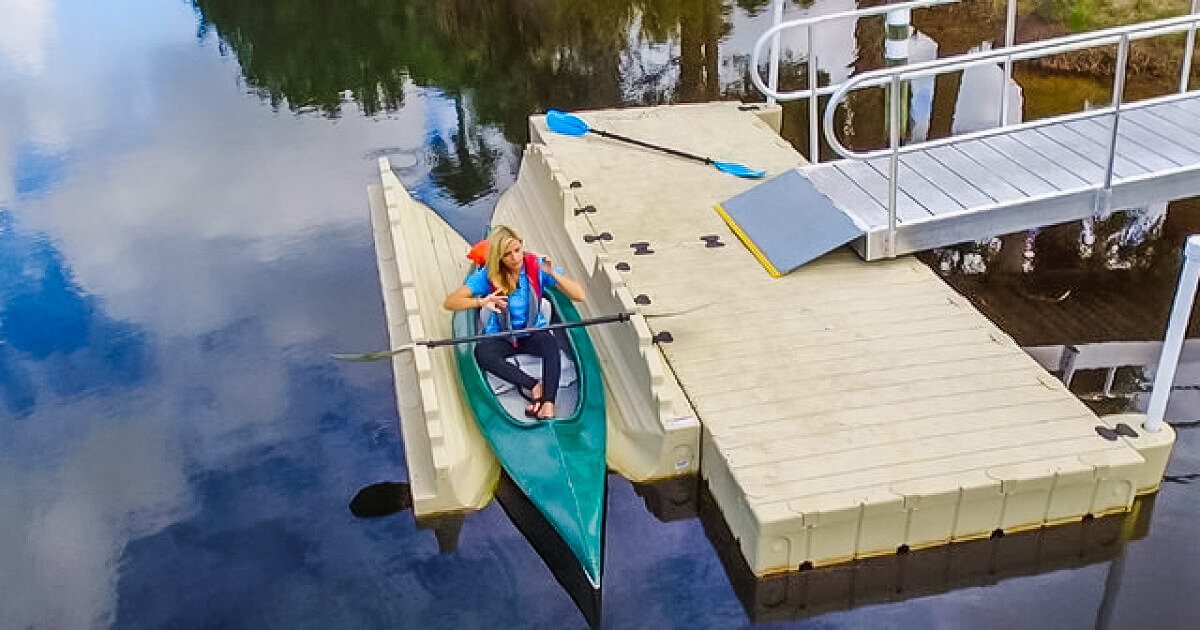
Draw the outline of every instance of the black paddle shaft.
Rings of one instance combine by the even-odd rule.
[[[572,322],[552,324],[542,327],[528,328],[462,337],[413,342],[430,348],[478,341],[493,338],[508,338],[518,334],[530,333],[540,330],[556,330],[616,322],[629,321],[631,313],[619,313],[614,315],[608,315]]]
[[[715,161],[710,158],[696,155],[670,148],[656,145],[610,132],[596,129],[588,129],[589,133],[594,133],[607,138],[625,142],[646,148],[662,151],[676,156],[699,161],[708,165],[713,165]]]

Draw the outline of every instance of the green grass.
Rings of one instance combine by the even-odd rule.
[[[1149,21],[1187,14],[1190,10],[1190,0],[1018,0],[1018,15],[1036,14],[1048,22],[1061,24],[1074,32],[1079,32]],[[1007,0],[994,0],[998,9],[1002,14]]]

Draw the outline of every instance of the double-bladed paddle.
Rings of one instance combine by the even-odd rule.
[[[713,159],[666,147],[656,145],[610,132],[591,128],[586,122],[577,116],[551,108],[546,113],[546,123],[551,130],[564,135],[581,136],[591,132],[603,137],[628,143],[711,165],[720,171],[744,178],[762,178],[766,171],[754,169],[741,163]]]
[[[608,315],[571,322],[556,323],[541,327],[527,328],[454,338],[414,341],[390,350],[358,354],[335,354],[331,356],[335,359],[348,361],[365,362],[378,361],[412,349],[419,345],[431,348],[473,342],[491,338],[507,338],[515,335],[544,330],[564,329],[616,322],[629,321],[631,313],[619,313],[614,315]]]

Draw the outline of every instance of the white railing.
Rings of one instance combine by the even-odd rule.
[[[895,11],[917,9],[959,2],[963,0],[915,0],[781,22],[784,0],[774,0],[774,25],[760,36],[752,49],[750,65],[751,79],[757,89],[765,95],[769,104],[773,104],[776,100],[787,101],[809,98],[810,147],[808,160],[814,164],[819,162],[818,101],[820,97],[834,93],[840,84],[817,87],[817,60],[814,50],[816,27],[826,22],[882,15]],[[806,30],[807,48],[807,71],[808,89],[782,93],[778,92],[778,75],[780,48],[779,39],[781,31],[802,28]],[[1006,26],[1006,45],[1012,45],[1014,32],[1016,0],[1008,0],[1008,22]],[[759,71],[763,48],[768,42],[772,43],[768,72],[768,83],[764,83]]]
[[[1192,44],[1200,21],[1200,13],[1059,38],[954,57],[871,71],[851,78],[839,85],[829,97],[825,110],[824,131],[828,143],[835,152],[847,159],[862,160],[889,155],[889,205],[888,256],[894,252],[898,161],[901,154],[927,149],[933,146],[999,134],[1076,119],[1111,116],[1110,132],[1104,181],[1097,189],[1097,214],[1106,210],[1112,182],[1118,126],[1124,102],[1123,96],[1130,41],[1178,33],[1188,33],[1188,44]],[[900,147],[899,136],[900,100],[895,96],[903,82],[976,66],[1001,62],[1010,67],[1013,62],[1112,44],[1119,46],[1112,92],[1112,101],[1109,106],[1047,120],[1001,127]],[[833,128],[833,114],[850,90],[889,85],[889,147],[867,152],[857,152],[847,149],[837,138]],[[1188,56],[1182,65],[1179,93],[1129,104],[1128,109],[1155,104],[1187,93],[1190,60]]]

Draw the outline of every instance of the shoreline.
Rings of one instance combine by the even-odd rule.
[[[1163,37],[1133,42],[1130,47],[1126,76],[1148,78],[1178,76],[1184,56],[1184,40],[1181,35],[1169,38]],[[1060,54],[1023,62],[1028,67],[1044,71],[1089,76],[1112,76],[1116,65],[1116,46],[1104,46]],[[1088,29],[1073,30],[1066,22],[1070,17],[1059,20],[1046,17],[1035,9],[1016,16],[1015,44],[1028,43],[1087,31],[1113,27],[1117,25],[1098,22]],[[1130,24],[1160,18],[1164,12],[1152,10],[1143,14],[1129,14],[1124,23]],[[1200,78],[1200,46],[1193,54],[1192,78]],[[997,42],[1003,44],[1003,34],[999,33]],[[1186,8],[1180,15],[1187,14]]]
[[[1166,41],[1162,38],[1131,42],[1126,76],[1153,77],[1178,76],[1183,59],[1184,45],[1182,41]],[[1091,76],[1111,76],[1116,66],[1116,46],[1105,46],[1050,56],[1023,62],[1032,68],[1048,71]],[[1020,44],[1068,35],[1072,32],[1064,25],[1050,22],[1038,15],[1018,16],[1015,43]],[[1192,78],[1200,77],[1200,50],[1193,54]]]

